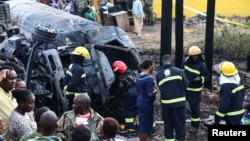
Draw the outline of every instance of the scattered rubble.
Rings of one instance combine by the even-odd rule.
[[[186,18],[185,16],[184,21],[184,27],[189,29],[196,28],[203,26],[207,25],[206,24],[206,17],[202,15],[198,14],[197,15],[192,17],[193,18]],[[217,18],[221,18],[219,19],[224,20],[231,21],[244,24],[248,25],[250,20],[245,18],[237,17],[228,18],[228,17],[217,14],[214,16]],[[214,27],[217,28],[233,27],[236,25],[229,23],[223,22],[216,20],[214,22]]]

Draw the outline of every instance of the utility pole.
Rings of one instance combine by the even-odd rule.
[[[207,67],[207,68],[209,72],[209,79],[205,85],[205,87],[211,90],[212,88],[212,74],[213,56],[213,47],[214,29],[214,24],[215,8],[215,4],[216,0],[207,0],[207,9],[206,26],[205,43],[205,60]]]
[[[172,27],[172,0],[162,0],[162,11],[161,28],[161,38],[160,55],[160,62],[161,62],[163,55],[167,54],[171,54],[171,43]],[[160,63],[161,65],[163,64],[161,63]]]
[[[182,64],[183,60],[183,30],[183,0],[176,0],[175,18],[175,42],[176,46],[175,49],[176,47],[175,54],[175,66],[180,68]]]

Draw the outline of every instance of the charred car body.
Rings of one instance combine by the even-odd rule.
[[[122,60],[132,69],[136,69],[141,60],[138,52],[126,33],[118,27],[112,26],[103,26],[99,24],[48,6],[40,3],[26,0],[13,0],[5,2],[10,8],[11,23],[19,27],[5,28],[8,38],[2,42],[1,59],[7,62],[16,62],[23,71],[19,72],[19,77],[23,78],[27,84],[27,88],[33,91],[36,96],[36,107],[47,106],[60,115],[66,110],[67,104],[63,90],[63,81],[65,70],[68,66],[70,62],[70,54],[74,48],[80,45],[85,46],[90,52],[91,58],[84,63],[84,67],[89,85],[91,89],[90,95],[92,100],[93,108],[105,116],[112,116],[120,120],[120,116],[122,99],[116,97],[117,93],[116,80],[115,75],[112,70],[110,64],[116,60]]]

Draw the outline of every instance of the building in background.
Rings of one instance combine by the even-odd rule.
[[[231,17],[235,16],[244,17],[250,16],[250,12],[249,8],[250,2],[249,0],[236,0],[238,1],[232,0],[220,0],[216,1],[216,14],[223,15],[221,16]],[[207,0],[184,0],[184,6],[187,8],[184,8],[184,15],[187,17],[192,17],[196,15],[198,14],[192,11],[188,9],[190,8],[201,12],[206,12],[207,2]],[[162,0],[154,0],[153,3],[153,7],[154,11],[156,14],[158,19],[161,19],[161,14]],[[175,5],[174,0],[173,1],[173,16],[176,16],[174,15]]]

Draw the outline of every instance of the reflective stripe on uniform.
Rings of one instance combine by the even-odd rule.
[[[216,113],[216,115],[220,117],[224,117],[226,115],[222,113],[221,114],[218,110]]]
[[[242,110],[235,111],[233,112],[229,112],[225,114],[228,116],[234,116],[239,115],[244,113],[245,111],[243,108]]]
[[[199,122],[200,121],[200,117],[198,118],[192,118],[191,116],[191,121],[195,122]]]
[[[169,100],[165,100],[161,99],[161,103],[166,104],[170,104],[179,102],[187,100],[186,99],[186,97],[179,97],[181,98],[177,98]]]
[[[189,87],[185,90],[198,92],[202,90],[202,87],[198,88],[191,88]]]
[[[86,76],[85,72],[84,74],[81,75],[81,78],[85,78]]]
[[[73,73],[72,75],[72,71],[71,73],[68,69],[66,72],[66,74],[67,74],[72,77]],[[86,76],[85,72],[84,74],[81,75],[81,78],[87,77]]]
[[[234,116],[239,115],[244,113],[246,111],[243,109],[240,110],[231,112],[229,112],[225,114],[221,113],[218,111],[217,110],[216,115],[218,115],[220,117],[224,117],[225,115],[230,116]]]
[[[201,77],[201,81],[202,79],[201,83],[204,84],[205,80],[205,79],[202,75]]]
[[[200,71],[198,70],[193,69],[185,65],[184,68],[185,69],[189,71],[190,72],[194,73],[198,75],[200,74]]]
[[[71,76],[72,76],[72,73],[68,70],[67,69],[66,74],[67,74]]]
[[[160,81],[159,80],[158,86],[160,86],[166,82],[168,81],[175,80],[182,80],[182,77],[180,76],[172,76],[165,78]]]
[[[125,118],[125,123],[133,123],[134,122],[134,118]]]
[[[175,138],[173,138],[169,139],[165,138],[165,141],[176,141]]]
[[[65,85],[64,88],[66,95],[75,95],[76,96],[80,94],[84,94],[87,92],[78,93],[80,92],[72,92],[66,91],[67,89],[67,85]],[[73,74],[68,70],[67,69],[66,74],[67,74],[72,77]],[[85,72],[84,74],[81,75],[81,78],[85,78],[86,76]]]
[[[244,87],[242,84],[241,86],[239,86],[235,88],[232,90],[232,94],[233,94],[245,88]]]
[[[154,121],[153,123],[153,127],[156,127],[156,123]]]

